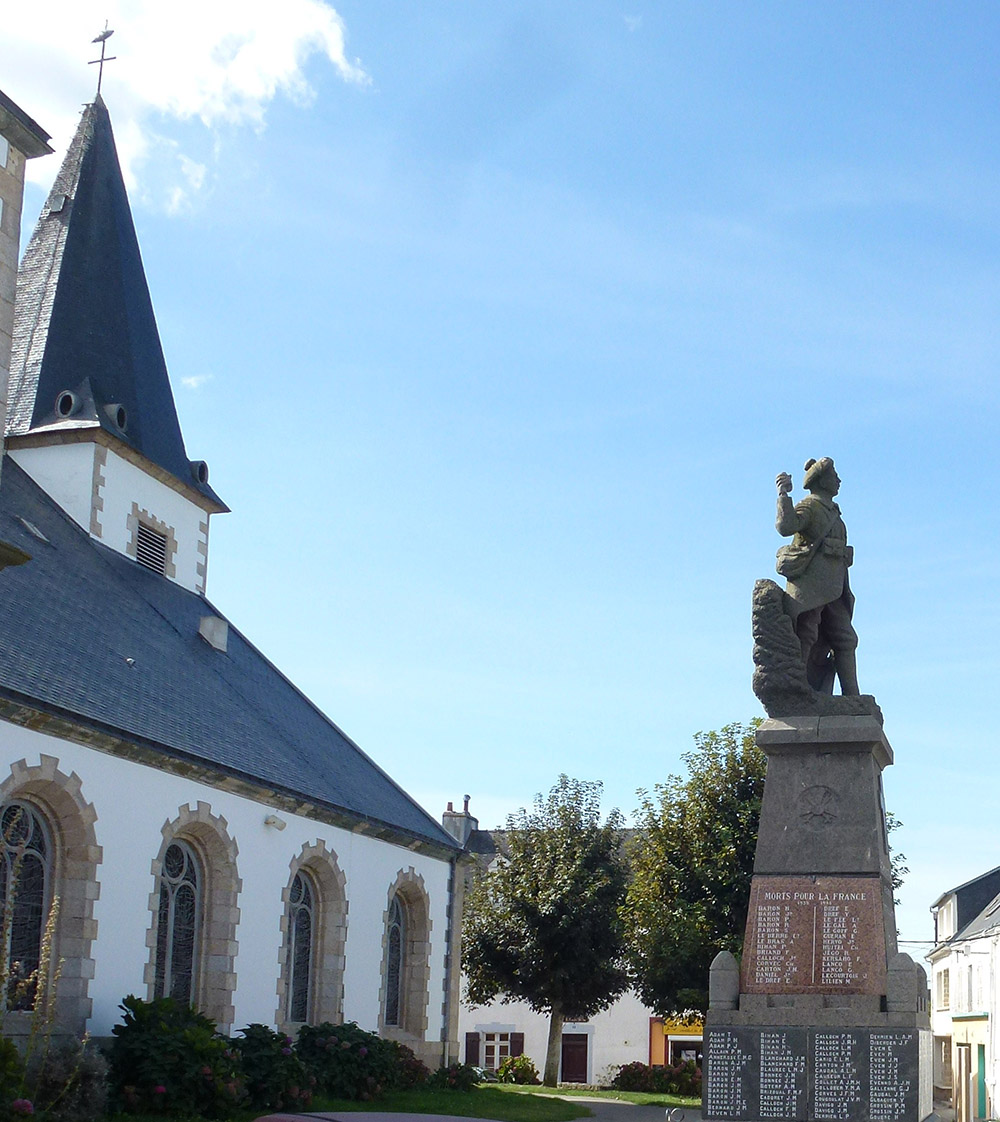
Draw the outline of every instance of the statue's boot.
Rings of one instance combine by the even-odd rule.
[[[856,659],[856,653],[855,649],[835,651],[835,665],[842,695],[847,696],[856,696],[860,694],[857,678]]]

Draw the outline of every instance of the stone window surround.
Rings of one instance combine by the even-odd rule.
[[[100,894],[97,872],[103,856],[95,834],[96,809],[83,798],[81,778],[74,772],[68,775],[59,770],[58,758],[42,754],[38,765],[29,766],[24,758],[11,764],[11,773],[0,787],[0,804],[16,799],[31,804],[43,818],[53,844],[52,867],[52,892],[59,900],[52,960],[61,963],[55,997],[56,1023],[61,1028],[81,1036],[93,1009],[88,986],[94,975],[93,943],[98,933],[93,904]],[[10,1013],[3,1027],[11,1036],[29,1032],[31,1013]]]
[[[103,530],[101,523],[101,518],[104,508],[104,500],[101,492],[106,482],[104,471],[107,461],[107,448],[102,445],[95,445],[93,466],[90,529],[91,535],[98,539],[102,538]]]
[[[133,559],[137,558],[138,527],[140,522],[166,538],[166,558],[164,575],[176,580],[176,566],[177,540],[174,527],[156,518],[146,510],[139,507],[137,503],[133,501],[130,513],[127,518],[126,525],[129,532],[129,540],[126,546],[126,554]]]
[[[379,1006],[379,1033],[384,1037],[407,1043],[420,1056],[428,1027],[428,1015],[430,964],[430,936],[432,925],[429,914],[429,899],[423,877],[411,866],[399,871],[386,897],[386,906],[383,916],[382,957],[380,973]],[[405,915],[405,942],[403,959],[400,1025],[387,1025],[384,1018],[388,956],[389,911],[393,898],[398,898]]]
[[[293,1035],[301,1023],[288,1021],[289,945],[290,928],[289,913],[291,885],[296,875],[303,871],[308,874],[316,895],[311,969],[309,1023],[343,1023],[344,979],[348,905],[346,890],[346,879],[335,852],[327,848],[325,841],[319,838],[314,844],[303,844],[301,851],[289,864],[290,876],[281,896],[283,907],[280,921],[281,941],[275,1022],[281,1030]]]
[[[148,902],[151,920],[146,939],[149,955],[144,972],[148,1001],[153,998],[159,898],[159,880],[166,848],[175,840],[184,841],[195,851],[201,862],[203,875],[201,921],[193,991],[195,1008],[217,1022],[220,1032],[229,1034],[235,1019],[234,997],[236,988],[235,960],[238,949],[237,931],[240,918],[238,900],[242,887],[237,868],[238,845],[228,832],[228,824],[222,816],[212,814],[210,803],[199,801],[195,809],[189,805],[180,807],[177,819],[165,821],[161,829],[163,839],[159,852],[150,865],[154,883]]]

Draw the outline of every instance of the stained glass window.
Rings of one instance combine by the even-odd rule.
[[[154,997],[168,996],[190,1004],[194,999],[198,946],[198,930],[201,912],[201,876],[199,862],[192,849],[182,841],[173,841],[164,854],[160,879],[154,983]]]
[[[314,887],[306,874],[300,872],[293,879],[289,897],[288,964],[289,981],[288,1018],[294,1022],[305,1022],[309,1019],[311,988],[313,944],[315,929],[315,918],[314,903],[316,896]]]
[[[403,965],[405,941],[405,916],[398,897],[394,896],[390,905],[388,917],[388,947],[385,986],[385,1021],[387,1025],[397,1026],[401,1024]]]
[[[44,823],[32,807],[22,802],[12,802],[5,805],[0,813],[0,915],[4,920],[2,927],[6,935],[5,953],[8,970],[8,1008],[29,1008],[33,1002],[47,912],[52,849]]]

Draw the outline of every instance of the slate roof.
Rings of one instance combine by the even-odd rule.
[[[201,617],[222,614],[206,600],[91,539],[7,456],[0,477],[0,538],[32,555],[32,561],[0,573],[0,701],[24,705],[136,744],[164,759],[207,766],[217,775],[234,777],[298,802],[309,802],[349,824],[367,822],[374,832],[408,844],[411,839],[458,851],[455,841],[338,728],[315,707],[231,625],[227,652],[216,651],[197,635]],[[41,531],[48,543],[31,533],[25,521]]]
[[[101,427],[226,510],[208,484],[199,481],[185,450],[106,105],[99,96],[85,110],[20,265],[16,298],[7,427],[7,435]],[[58,416],[54,402],[66,389],[77,395],[78,406],[71,416]],[[116,426],[114,406],[125,406],[125,430]]]

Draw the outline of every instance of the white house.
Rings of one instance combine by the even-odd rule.
[[[21,263],[16,302],[0,512],[0,538],[31,559],[0,573],[0,810],[6,834],[0,849],[0,893],[15,900],[10,955],[28,973],[37,964],[45,917],[58,899],[54,952],[63,963],[54,994],[60,1023],[71,1030],[109,1034],[124,995],[172,995],[192,1002],[230,1032],[254,1021],[284,1026],[344,1018],[408,1043],[432,1067],[457,1054],[458,847],[452,838],[262,655],[205,597],[211,518],[227,509],[209,482],[207,464],[188,458],[176,413],[106,107],[100,97],[87,107]],[[10,883],[18,846],[24,855],[20,882]],[[7,1015],[8,1032],[26,1015],[15,1010]]]
[[[931,969],[931,1010],[934,1045],[934,1082],[936,1096],[953,1101],[957,1122],[993,1118],[1000,1101],[1000,1038],[994,1029],[1000,1012],[1000,868],[996,868],[942,894],[932,905],[935,927],[935,945],[928,957]]]
[[[597,1084],[605,1082],[621,1065],[636,1062],[653,1065],[673,1065],[687,1059],[702,1063],[702,1022],[697,1019],[661,1019],[631,991],[586,1022],[566,1022],[563,1027],[559,1080],[566,1083]],[[543,1072],[548,1040],[549,1019],[522,1001],[470,1005],[463,1001],[459,1013],[459,1033],[463,1061],[495,1071],[505,1057],[526,1054]],[[498,846],[503,832],[480,830],[477,819],[469,813],[469,798],[459,813],[449,804],[441,823],[482,869],[489,869],[498,859]]]

